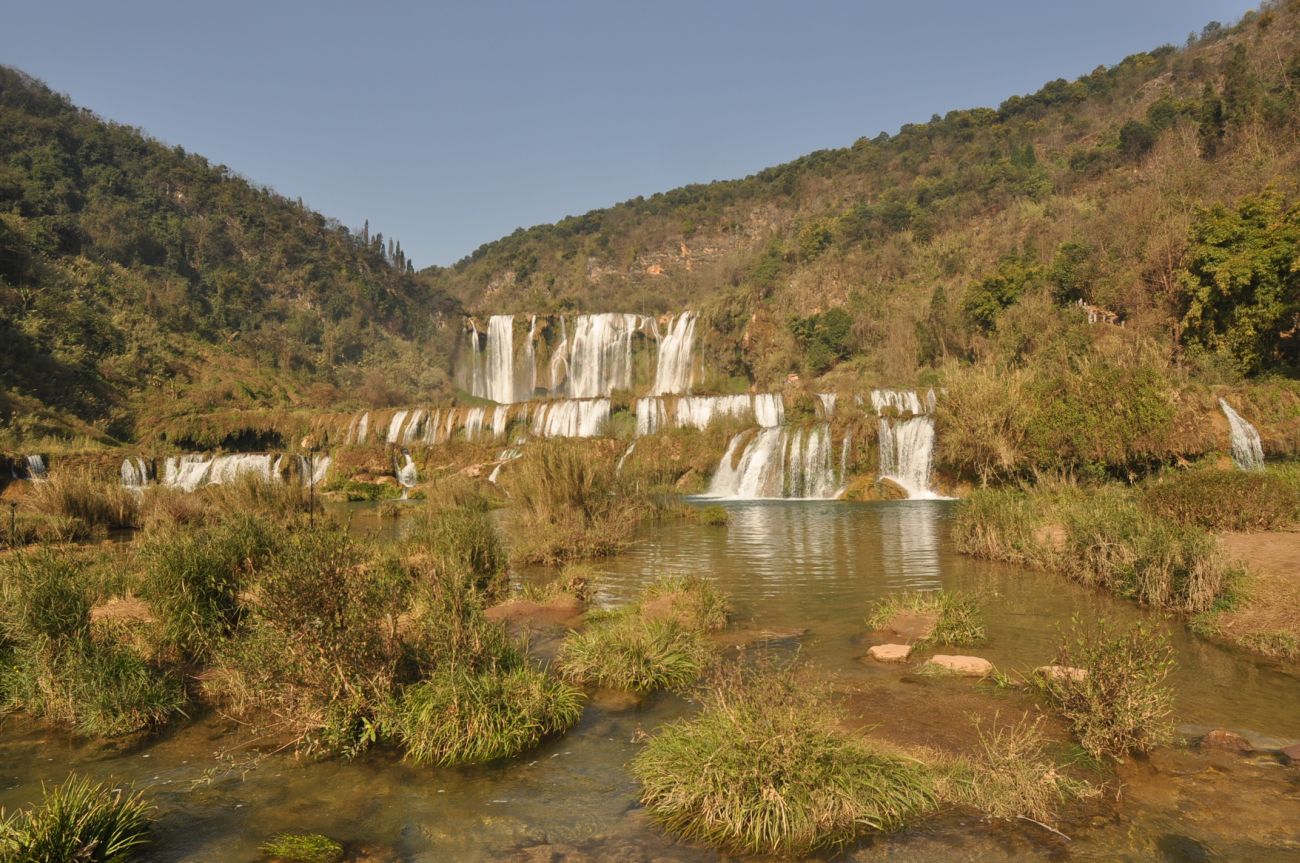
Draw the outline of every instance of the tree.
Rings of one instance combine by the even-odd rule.
[[[1091,246],[1085,243],[1072,241],[1059,245],[1047,274],[1047,279],[1052,288],[1053,298],[1059,303],[1070,303],[1081,299],[1087,300],[1091,299],[1092,288],[1097,276],[1097,269],[1093,259],[1094,252]]]
[[[1013,255],[1002,258],[995,272],[968,288],[962,309],[968,323],[979,330],[986,333],[992,330],[1001,312],[1017,301],[1027,288],[1041,277],[1040,268],[1029,255],[1017,256]]]
[[[1148,123],[1138,120],[1129,120],[1119,129],[1119,150],[1128,160],[1136,160],[1149,151],[1156,141],[1156,132]]]
[[[1287,208],[1274,192],[1243,198],[1234,209],[1219,204],[1201,212],[1192,228],[1190,245],[1180,277],[1184,305],[1183,340],[1191,346],[1228,358],[1242,374],[1255,374],[1278,365],[1295,366],[1300,358],[1300,251],[1300,207]]]

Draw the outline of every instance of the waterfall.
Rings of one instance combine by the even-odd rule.
[[[829,421],[833,416],[837,400],[837,393],[818,393],[817,397],[821,406],[822,414],[822,418]]]
[[[274,458],[268,454],[234,454],[215,456],[199,454],[177,456],[165,459],[162,484],[180,488],[185,491],[193,491],[202,485],[227,483],[244,474],[255,473],[269,480],[280,478],[279,467],[282,462],[281,458]]]
[[[419,473],[416,465],[409,453],[403,453],[403,463],[396,469],[396,477],[398,481],[405,489],[409,489],[415,486],[419,481]]]
[[[758,424],[765,428],[772,428],[784,424],[784,405],[780,393],[770,394],[754,394],[753,399],[753,407],[755,418]]]
[[[629,456],[635,451],[636,445],[636,440],[634,439],[625,451],[621,455],[616,464],[616,474],[620,473],[624,463]]]
[[[127,457],[122,463],[120,473],[123,487],[141,489],[148,485],[151,471],[148,464],[142,457]]]
[[[569,346],[566,320],[561,316],[559,320],[560,328],[560,339],[552,352],[548,367],[548,376],[549,392],[558,393],[567,383],[569,365],[568,360]]]
[[[655,433],[668,422],[663,399],[655,397],[637,399],[635,403],[636,421],[635,436],[641,436]]]
[[[589,399],[585,400],[565,400],[542,403],[536,407],[531,431],[535,437],[569,437],[586,438],[599,436],[610,418],[610,399]]]
[[[356,434],[353,443],[360,444],[365,444],[368,433],[370,417],[369,412],[365,412],[361,416],[356,429]]]
[[[522,446],[515,446],[502,451],[497,457],[498,463],[492,470],[487,478],[490,483],[497,484],[502,468],[510,461],[520,458],[522,455]]]
[[[467,409],[465,415],[463,426],[464,435],[467,440],[474,440],[481,436],[486,417],[486,408],[481,406]]]
[[[304,487],[311,486],[319,488],[324,484],[332,460],[329,455],[314,455],[310,460],[308,456],[298,455],[297,459],[301,483]]]
[[[603,313],[577,316],[568,358],[568,377],[564,394],[571,398],[591,398],[607,396],[617,389],[631,389],[632,381],[634,335],[645,326],[648,319],[632,314]]]
[[[423,409],[417,409],[412,415],[401,437],[402,443],[409,444],[416,440],[423,430],[425,419],[427,415]]]
[[[905,489],[910,499],[932,499],[941,497],[929,488],[934,438],[934,425],[932,413],[935,405],[935,393],[929,390],[924,400],[914,391],[884,390],[873,390],[871,396],[872,404],[879,417],[879,464],[881,477],[889,479]]]
[[[692,383],[693,357],[696,317],[695,312],[684,312],[670,320],[666,334],[658,339],[656,371],[652,394],[658,395],[688,392]]]
[[[395,444],[399,442],[399,438],[403,425],[408,414],[408,410],[399,410],[394,415],[390,421],[385,441],[389,444]]]
[[[43,481],[48,478],[47,469],[43,456],[38,454],[30,454],[25,457],[27,479],[34,481]]]
[[[843,481],[844,468],[842,456],[838,469],[832,457],[834,449],[828,424],[823,423],[808,428],[766,427],[753,434],[738,434],[731,439],[710,484],[707,496],[736,499],[794,498],[808,499],[832,499],[838,495]]]
[[[1230,429],[1230,440],[1233,460],[1240,470],[1262,470],[1264,466],[1264,456],[1260,437],[1256,428],[1237,413],[1224,399],[1220,398],[1218,402],[1228,421]]]
[[[504,437],[508,428],[509,412],[509,408],[505,406],[498,406],[493,410],[492,423],[493,438],[499,439]]]

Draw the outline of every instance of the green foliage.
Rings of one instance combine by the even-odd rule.
[[[260,847],[264,855],[288,863],[339,863],[344,857],[344,848],[340,843],[322,834],[281,833]]]
[[[726,508],[718,505],[709,505],[701,508],[697,510],[696,521],[701,524],[709,526],[727,526],[730,520],[730,516]]]
[[[1076,623],[1074,631],[1058,646],[1057,664],[1087,671],[1083,676],[1065,675],[1041,679],[1038,684],[1071,725],[1082,747],[1095,757],[1109,756],[1120,760],[1131,753],[1140,753],[1169,742],[1173,735],[1172,713],[1174,693],[1166,681],[1175,664],[1174,653],[1168,637],[1145,623],[1121,632],[1103,620],[1090,629]]]
[[[654,819],[674,834],[743,854],[801,857],[821,849],[839,849],[868,832],[893,830],[932,805],[932,793],[925,769],[917,763],[881,754],[836,726],[837,713],[827,698],[795,680],[790,672],[757,674],[727,681],[707,692],[700,714],[668,724],[651,737],[632,763],[632,771],[642,786],[642,800]]]
[[[1250,472],[1227,469],[1202,469],[1168,474],[1143,486],[1142,499],[1145,507],[1158,516],[1212,531],[1245,531],[1285,529],[1300,522],[1300,483],[1295,475],[1278,471]]]
[[[126,863],[140,858],[144,846],[148,843],[152,806],[145,802],[139,792],[111,790],[84,777],[72,776],[62,784],[46,790],[39,808],[18,811],[8,818],[0,809],[0,863]]]
[[[1069,303],[1080,299],[1090,300],[1098,277],[1096,264],[1094,260],[1095,250],[1087,243],[1071,241],[1060,245],[1057,249],[1047,274],[1047,279],[1052,288],[1053,297],[1060,303]]]
[[[884,629],[899,613],[912,612],[935,615],[936,623],[932,632],[918,643],[924,644],[963,645],[977,644],[985,640],[985,629],[979,608],[970,597],[941,590],[931,591],[915,591],[887,596],[875,604],[867,618],[867,626],[872,629]]]
[[[395,709],[392,724],[409,760],[415,763],[444,766],[481,763],[515,756],[538,745],[543,739],[570,729],[581,717],[583,697],[579,691],[536,670],[518,667],[509,669],[497,668],[476,672],[455,668],[437,672],[426,680],[405,688]]]
[[[1119,129],[1119,150],[1126,159],[1133,161],[1138,160],[1150,150],[1156,141],[1157,131],[1149,123],[1139,120],[1129,120]]]
[[[967,321],[973,328],[986,333],[992,330],[1002,312],[1017,301],[1028,290],[1041,280],[1041,269],[1030,255],[1011,255],[1000,259],[994,272],[968,288],[962,308]]]
[[[118,485],[98,481],[87,472],[58,472],[48,480],[36,485],[30,500],[33,508],[46,515],[71,519],[91,529],[117,529],[137,527],[139,523],[139,501],[131,491]]]
[[[659,577],[643,591],[638,607],[641,614],[650,615],[656,614],[676,619],[688,628],[704,632],[722,630],[726,625],[729,613],[726,597],[709,581],[697,575],[673,575]]]
[[[824,312],[804,318],[795,318],[790,322],[791,329],[803,352],[803,366],[810,374],[821,374],[838,362],[848,357],[855,349],[857,341],[853,331],[853,320],[850,314],[841,307],[833,307]]]
[[[505,555],[497,532],[487,512],[477,508],[434,506],[418,518],[408,531],[406,538],[408,547],[428,556],[428,562],[439,570],[463,578],[478,591],[491,593],[500,589],[505,569]]]
[[[1300,321],[1300,280],[1296,263],[1300,256],[1300,208],[1286,205],[1278,194],[1270,192],[1243,198],[1233,209],[1219,203],[1201,212],[1193,226],[1191,240],[1180,275],[1184,305],[1183,338],[1188,345],[1229,359],[1242,374],[1255,374],[1278,365],[1294,368],[1300,360],[1300,349],[1284,333],[1292,332]]]
[[[958,551],[972,556],[1042,566],[1047,552],[1042,543],[1041,534],[1046,513],[1041,499],[1018,490],[1004,489],[980,489],[963,498],[958,507],[951,533]]]

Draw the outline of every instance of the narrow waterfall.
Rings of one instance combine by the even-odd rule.
[[[415,441],[422,434],[427,415],[426,411],[422,409],[418,409],[413,412],[402,433],[400,441],[404,444],[409,444]]]
[[[38,454],[30,454],[25,457],[27,479],[34,481],[43,481],[48,478],[47,469],[43,456]]]
[[[542,403],[536,407],[531,431],[535,437],[567,437],[586,438],[599,436],[603,431],[610,417],[611,403],[609,399],[589,399],[585,400],[566,400]]]
[[[499,439],[504,437],[508,428],[509,416],[509,408],[505,406],[498,406],[493,410],[492,421],[492,430],[494,438]]]
[[[758,424],[765,428],[772,428],[782,425],[785,420],[783,399],[779,393],[770,393],[766,394],[754,394],[753,399],[753,407],[755,418]]]
[[[515,401],[514,362],[514,346],[513,341],[514,315],[492,315],[489,321],[484,368],[484,391],[472,393],[476,396],[501,403],[511,403]]]
[[[657,365],[652,394],[657,395],[683,393],[689,391],[692,384],[693,358],[696,317],[695,312],[685,312],[669,320],[667,333],[658,339]]]
[[[502,451],[497,457],[498,462],[486,479],[493,484],[497,484],[502,468],[509,462],[518,459],[523,455],[522,446],[515,446]]]
[[[403,453],[403,461],[401,465],[397,467],[395,471],[398,482],[402,485],[404,489],[410,489],[419,483],[419,473],[416,465],[409,453]]]
[[[624,463],[629,456],[635,451],[636,445],[636,440],[634,439],[625,451],[621,455],[616,464],[615,474],[620,473]]]
[[[464,435],[467,440],[475,440],[481,436],[486,417],[486,407],[479,406],[467,409],[465,415],[463,426]]]
[[[766,427],[752,435],[740,434],[732,438],[711,481],[707,496],[734,499],[833,499],[840,491],[844,477],[843,448],[839,465],[833,458],[834,449],[828,424],[823,423],[808,428]]]
[[[300,480],[303,487],[312,486],[318,488],[323,485],[332,462],[331,456],[322,454],[310,457],[298,455],[297,458]]]
[[[932,414],[935,406],[935,394],[931,389],[923,400],[915,391],[873,390],[871,396],[872,404],[879,417],[879,452],[880,476],[896,483],[906,491],[910,499],[932,499],[941,497],[929,488],[934,438],[934,423]]]
[[[667,425],[667,415],[663,399],[655,397],[637,399],[635,403],[636,423],[635,436],[651,435]]]
[[[1264,469],[1264,457],[1260,436],[1256,428],[1237,413],[1224,399],[1220,398],[1219,404],[1228,421],[1230,429],[1230,440],[1233,460],[1239,469],[1255,471]]]
[[[150,479],[151,470],[149,464],[141,457],[127,457],[122,463],[120,473],[123,487],[138,489],[146,487]]]
[[[829,421],[833,416],[837,400],[837,393],[818,393],[817,397],[821,406],[822,416],[823,419]]]
[[[390,421],[385,441],[389,444],[395,444],[399,442],[399,438],[405,421],[408,414],[408,410],[399,410],[394,415]]]
[[[370,418],[369,412],[364,412],[360,417],[353,433],[350,437],[349,442],[360,445],[365,443],[368,435]]]

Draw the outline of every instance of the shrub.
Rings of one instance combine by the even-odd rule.
[[[1061,642],[1056,655],[1057,664],[1086,670],[1086,675],[1039,678],[1037,682],[1071,725],[1082,747],[1094,757],[1109,756],[1120,759],[1133,752],[1144,752],[1170,741],[1173,735],[1172,712],[1173,692],[1166,682],[1176,660],[1168,636],[1143,623],[1122,632],[1101,620],[1095,628],[1086,631],[1077,622],[1073,633]]]
[[[972,758],[962,758],[948,768],[939,785],[940,796],[947,800],[972,807],[991,819],[1012,819],[1022,817],[1044,822],[1052,820],[1059,805],[1069,800],[1093,793],[1086,783],[1069,778],[1047,755],[1045,739],[1040,727],[1042,720],[1025,717],[1020,722],[987,731],[979,730],[980,747]]]
[[[707,693],[699,715],[668,724],[653,735],[632,763],[632,772],[642,785],[642,800],[655,820],[675,834],[739,853],[803,856],[818,850],[840,848],[866,832],[895,829],[933,802],[925,769],[918,763],[881,754],[836,726],[837,714],[826,697],[796,682],[788,671],[778,674],[751,673],[724,681]]]
[[[1292,526],[1300,519],[1300,485],[1293,478],[1274,471],[1256,472],[1216,469],[1202,469],[1168,475],[1144,487],[1142,495],[1143,504],[1153,514],[1186,525],[1192,525],[1212,531],[1239,531],[1270,530]]]
[[[877,602],[867,619],[867,625],[873,629],[881,629],[887,626],[896,615],[907,612],[914,612],[935,615],[936,623],[932,632],[918,643],[925,644],[962,645],[979,643],[985,639],[985,629],[979,609],[969,597],[940,590],[932,591],[918,591],[889,596]]]
[[[730,515],[726,508],[716,505],[699,508],[696,513],[696,520],[701,524],[708,526],[728,526],[730,519]]]
[[[36,483],[31,496],[32,507],[48,516],[63,517],[76,520],[90,528],[117,529],[137,527],[139,522],[139,501],[131,491],[119,485],[101,482],[85,472],[68,472],[56,474],[46,482]]]
[[[679,690],[690,685],[700,676],[712,655],[712,650],[698,632],[684,626],[675,618],[647,619],[628,610],[596,621],[583,631],[571,633],[561,646],[556,663],[561,675],[570,681],[641,692],[659,689]]]
[[[222,641],[231,635],[244,613],[238,596],[254,572],[264,566],[280,543],[282,534],[264,520],[246,513],[193,531],[171,529],[151,531],[145,538],[142,553],[146,567],[141,592],[161,622],[164,641],[178,650],[186,661],[208,660]]]
[[[314,834],[280,833],[268,842],[261,846],[262,853],[267,856],[292,863],[337,863],[343,859],[345,851],[342,845],[327,836]]]
[[[582,715],[582,693],[533,669],[518,667],[509,669],[496,668],[475,672],[456,667],[434,673],[429,679],[405,688],[394,712],[393,726],[409,760],[419,764],[451,765],[480,763],[514,756],[539,744],[544,738],[569,730]]]
[[[85,778],[73,776],[55,788],[45,790],[40,807],[17,812],[7,818],[0,809],[0,863],[123,863],[136,859],[147,841],[152,807],[136,792],[112,791]]]
[[[477,590],[491,594],[501,588],[504,573],[505,557],[496,528],[485,510],[441,507],[431,508],[414,522],[407,534],[407,545],[436,571],[454,574],[464,579]]]
[[[1044,564],[1047,551],[1039,539],[1044,523],[1044,501],[1020,491],[1007,489],[983,489],[973,492],[959,504],[952,531],[957,551],[973,556],[1033,565]]]

